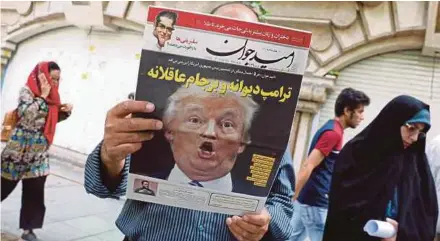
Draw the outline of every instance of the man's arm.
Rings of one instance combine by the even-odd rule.
[[[265,205],[271,217],[269,225],[269,234],[273,240],[288,240],[290,236],[291,230],[290,222],[293,212],[293,206],[292,197],[294,193],[295,181],[295,175],[293,165],[293,163],[290,152],[286,150],[280,163],[279,169]]]
[[[89,193],[101,198],[118,197],[125,195],[127,185],[127,181],[129,166],[129,158],[126,159],[124,167],[119,177],[110,177],[104,170],[100,155],[102,143],[100,143],[90,155],[89,155],[85,166],[84,185],[87,193]]]
[[[340,136],[336,132],[332,131],[326,131],[319,138],[317,143],[305,162],[302,165],[298,174],[298,178],[296,183],[294,200],[296,200],[300,193],[302,189],[309,179],[312,172],[336,146],[340,140]]]
[[[294,200],[295,199],[296,200],[300,192],[310,177],[311,174],[315,167],[317,167],[322,161],[325,157],[323,153],[319,150],[317,149],[313,149],[306,161],[302,165],[298,174],[298,178],[296,183]]]

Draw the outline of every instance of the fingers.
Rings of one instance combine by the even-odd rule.
[[[244,238],[241,234],[240,232],[240,228],[236,225],[233,223],[232,218],[227,218],[226,222],[228,227],[231,232],[235,237],[237,240],[242,241],[244,240]]]
[[[265,231],[265,230],[260,227],[247,223],[239,217],[235,216],[231,217],[233,218],[227,218],[226,222],[230,230],[237,239],[241,241],[247,240],[251,241],[252,240],[260,240],[260,238],[264,235]]]
[[[386,221],[394,226],[394,228],[398,229],[397,228],[398,226],[398,222],[392,219],[388,218],[386,218]]]
[[[71,104],[65,104],[59,109],[62,111],[67,112],[72,111],[73,107]]]
[[[259,215],[246,215],[242,218],[248,222],[251,223],[255,225],[262,226],[266,224],[267,222],[267,218],[263,216]]]
[[[139,143],[149,140],[150,140],[154,137],[154,133],[152,132],[135,132],[131,133],[118,133],[111,141],[112,146],[117,146],[122,144]]]
[[[131,113],[142,112],[148,113],[153,111],[155,107],[154,104],[144,101],[140,101],[128,100],[123,102],[122,102],[117,105],[111,109],[108,113],[108,117],[124,117]]]
[[[38,76],[38,78],[40,82],[40,89],[42,93],[42,96],[46,96],[45,97],[49,94],[51,87],[44,74],[45,73],[40,73]]]
[[[142,147],[142,143],[125,143],[127,144],[122,144],[114,147],[112,151],[121,153],[125,153],[121,156],[125,157],[129,154],[137,151]]]
[[[61,104],[60,106],[60,110],[66,112],[71,111],[73,109],[73,105],[71,104]]]
[[[43,73],[39,73],[38,76],[38,80],[41,82],[43,82],[45,78],[44,74]]]
[[[154,130],[158,130],[162,129],[163,125],[163,123],[159,120],[152,119],[138,118],[125,118],[121,119],[117,119],[111,122],[107,123],[105,127],[105,131],[113,133],[118,132],[132,132],[137,131]]]
[[[140,149],[143,141],[151,140],[154,136],[154,131],[159,130],[163,128],[163,124],[160,120],[141,118],[132,118],[130,113],[147,112],[152,112],[155,108],[153,104],[145,101],[138,101],[130,100],[119,103],[108,112],[104,132],[103,148],[101,152],[104,162],[113,164],[108,166],[116,166],[112,172],[118,174],[120,165],[114,165],[121,162],[126,156],[135,152]]]
[[[237,218],[236,221],[237,225],[242,229],[247,232],[252,233],[258,233],[264,231],[261,226],[257,226],[253,224],[247,222],[240,218]]]
[[[270,215],[266,208],[264,208],[261,212],[260,214],[248,214],[243,216],[243,220],[252,224],[259,226],[263,226],[268,224],[270,220]]]
[[[48,82],[45,75],[43,74],[45,73],[40,73],[38,76],[40,82],[42,86],[44,85],[48,85]]]
[[[121,160],[125,159],[128,155],[133,153],[137,151],[142,147],[142,143],[124,143],[126,144],[122,144],[115,146],[114,146],[111,148],[105,149],[106,155],[112,158],[112,160]]]

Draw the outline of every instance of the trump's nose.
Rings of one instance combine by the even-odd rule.
[[[206,127],[205,131],[202,134],[203,137],[211,139],[215,139],[216,138],[215,125],[215,120],[209,120]]]

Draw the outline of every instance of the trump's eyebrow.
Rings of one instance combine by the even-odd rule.
[[[239,111],[237,109],[233,108],[228,108],[226,109],[222,112],[221,113],[222,118],[224,116],[229,116],[238,117],[239,115]]]
[[[203,108],[203,106],[199,104],[187,104],[183,106],[184,111],[193,111],[202,110]]]

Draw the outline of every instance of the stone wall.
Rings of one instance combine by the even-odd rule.
[[[425,2],[388,2],[384,1],[370,2],[291,2],[272,1],[261,3],[269,12],[267,23],[307,30],[313,33],[308,65],[300,95],[300,99],[292,130],[289,146],[295,151],[295,159],[302,159],[305,155],[305,147],[309,138],[309,131],[313,117],[327,97],[335,83],[337,75],[332,74],[355,62],[377,54],[408,49],[422,49],[425,55],[434,56],[440,49],[440,15],[437,1]],[[87,30],[115,32],[126,30],[133,31],[141,35],[144,27],[146,13],[149,5],[155,5],[208,13],[222,2],[201,2],[181,1],[171,2],[151,1],[145,2],[133,1],[77,2],[45,1],[39,2],[26,1],[22,2],[2,2],[1,10],[2,32],[1,40],[2,54],[1,60],[2,72],[21,42],[38,34],[64,27],[73,26]]]

